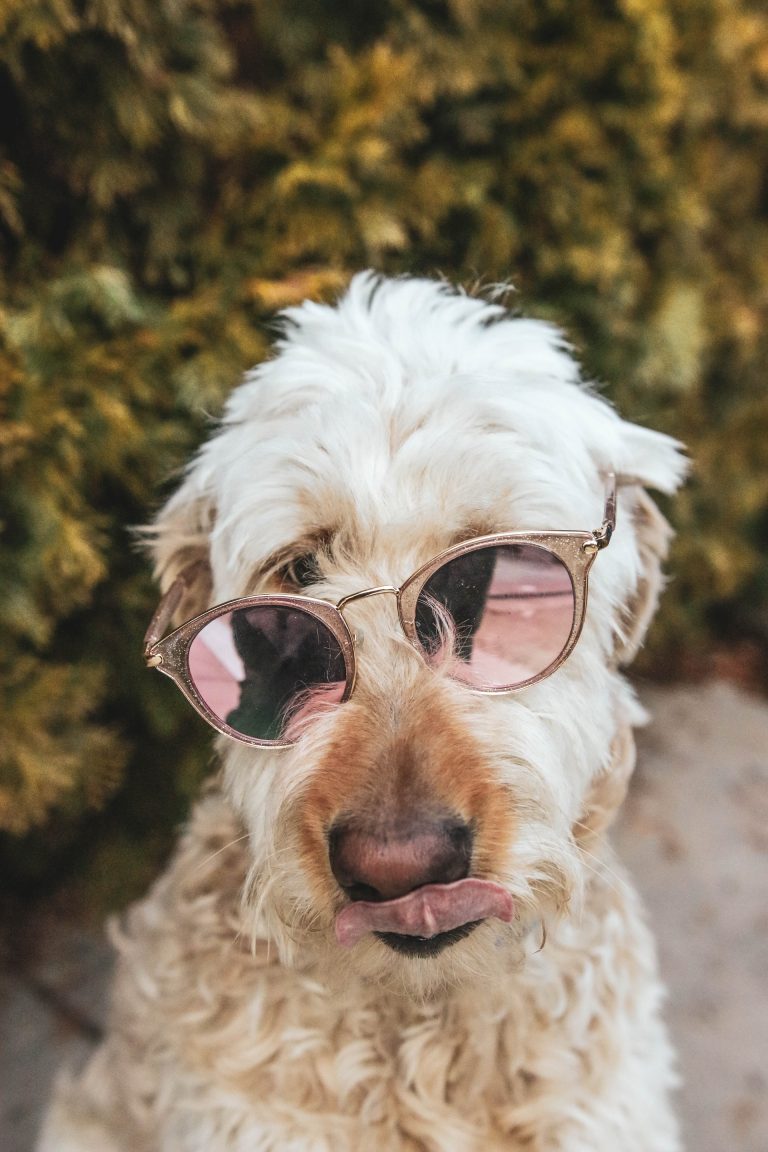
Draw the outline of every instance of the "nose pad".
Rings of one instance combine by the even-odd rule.
[[[332,872],[339,884],[353,900],[381,901],[395,899],[427,884],[448,883],[465,878],[469,874],[473,836],[471,827],[456,817],[412,819],[405,825],[396,822],[368,829],[350,822],[338,822],[329,833],[329,855]]]

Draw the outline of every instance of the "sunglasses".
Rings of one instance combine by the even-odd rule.
[[[309,719],[350,699],[356,674],[355,639],[342,613],[351,602],[382,594],[395,595],[403,633],[426,662],[477,692],[510,694],[550,676],[568,657],[581,634],[586,610],[589,571],[598,552],[609,545],[616,523],[616,477],[610,473],[603,522],[596,531],[517,531],[483,536],[452,546],[422,566],[399,587],[374,587],[347,595],[335,603],[307,596],[272,594],[243,597],[208,609],[161,638],[199,567],[197,563],[181,572],[162,599],[145,635],[144,656],[148,667],[157,668],[172,679],[196,711],[219,732],[254,746],[286,747],[295,743]]]

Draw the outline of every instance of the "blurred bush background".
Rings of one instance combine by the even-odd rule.
[[[763,5],[741,0],[146,0],[4,0],[0,8],[0,524],[0,867],[18,893],[68,879],[99,909],[133,894],[146,882],[210,761],[210,735],[170,686],[143,671],[139,644],[156,596],[129,529],[151,517],[242,371],[267,353],[274,310],[308,296],[332,298],[361,267],[515,283],[521,309],[563,325],[587,369],[627,416],[683,438],[697,463],[693,480],[669,511],[679,533],[666,600],[641,666],[653,675],[699,673],[731,651],[759,673],[768,635],[768,399],[763,374],[768,343],[768,16]]]

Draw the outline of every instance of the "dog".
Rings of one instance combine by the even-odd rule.
[[[164,598],[147,634],[146,663],[170,676],[216,732],[222,771],[195,808],[166,874],[112,933],[118,956],[108,1034],[82,1073],[60,1079],[40,1140],[42,1152],[660,1152],[680,1148],[671,1100],[676,1063],[664,1027],[654,946],[639,901],[605,837],[634,765],[633,729],[644,715],[621,670],[637,652],[656,604],[670,531],[645,488],[672,494],[686,471],[680,444],[625,421],[585,382],[561,332],[546,323],[509,314],[498,297],[468,294],[441,282],[362,273],[335,306],[310,302],[285,310],[274,356],[248,374],[149,534]]]

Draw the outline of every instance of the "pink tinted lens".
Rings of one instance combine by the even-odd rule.
[[[559,659],[570,637],[574,619],[575,598],[570,574],[561,560],[547,549],[531,544],[481,547],[446,562],[429,580],[419,596],[416,615],[416,632],[427,657],[438,662],[450,661],[450,674],[477,688],[514,688],[546,672]]]
[[[339,642],[330,630],[316,618],[303,610],[283,605],[259,605],[235,610],[216,617],[201,629],[190,646],[188,656],[189,673],[197,691],[213,715],[240,734],[267,741],[281,740],[290,721],[298,714],[305,720],[325,704],[341,702],[346,688],[346,665]]]

